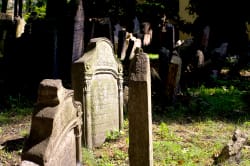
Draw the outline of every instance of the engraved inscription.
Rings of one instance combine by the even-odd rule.
[[[108,112],[106,111],[112,111],[117,104],[118,95],[117,88],[118,90],[117,82],[115,79],[111,80],[107,78],[100,78],[104,76],[99,75],[93,80],[91,89],[92,94],[91,98],[92,104],[92,114],[104,114]],[[113,77],[111,76],[105,75],[107,76],[105,77]]]
[[[95,137],[94,140],[101,140],[98,142],[101,142],[105,140],[105,135],[101,134],[104,132],[105,133],[110,130],[116,128],[118,129],[118,120],[119,122],[118,115],[118,89],[117,80],[112,77],[114,76],[110,75],[97,75],[93,80],[91,90],[91,99],[92,105],[91,103],[92,125],[93,129],[92,130],[92,135]]]

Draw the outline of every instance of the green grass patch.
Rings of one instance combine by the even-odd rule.
[[[159,59],[159,54],[155,54],[149,53],[148,55],[151,60]]]
[[[82,148],[82,152],[83,162],[84,165],[93,166],[97,166],[97,163],[96,163],[94,155],[92,150],[86,148]]]
[[[247,113],[246,111],[248,107],[248,103],[242,99],[246,92],[241,91],[236,88],[233,86],[228,87],[224,86],[212,88],[207,88],[204,86],[199,87],[201,88],[195,89],[189,89],[188,91],[190,95],[194,97],[194,98],[190,103],[189,108],[193,114],[193,112],[195,112],[201,116],[209,118],[220,118],[229,119],[232,121],[242,121],[246,119],[246,118],[250,118],[248,111]]]
[[[160,113],[153,111],[160,105],[152,105],[153,127],[153,166],[176,166],[180,165],[185,166],[206,166],[213,164],[213,156],[218,155],[223,148],[232,138],[233,133],[235,129],[239,129],[250,136],[250,124],[249,97],[250,92],[249,83],[243,81],[231,80],[227,82],[223,80],[217,80],[217,86],[211,87],[202,86],[198,88],[190,88],[187,92],[189,100],[185,103],[178,99],[176,104],[167,107]],[[129,165],[128,153],[129,139],[128,133],[129,129],[129,121],[125,115],[124,126],[124,130],[121,132],[115,131],[107,133],[107,141],[101,146],[90,150],[82,147],[82,159],[84,165],[93,166],[125,166]],[[33,106],[21,98],[10,98],[11,108],[0,113],[0,123],[8,123],[9,126],[21,117],[32,114]],[[250,142],[248,146],[244,146],[242,150],[242,155],[239,166],[246,166],[250,165]],[[13,160],[12,154],[0,149],[0,156],[7,160]],[[20,135],[27,136],[27,130],[20,130]],[[0,127],[0,135],[5,131],[4,125]],[[231,165],[226,162],[221,164],[223,166]]]
[[[34,108],[33,107],[33,101],[31,101],[23,96],[19,96],[21,95],[13,97],[14,96],[9,96],[5,99],[9,106],[6,108],[1,112],[0,113],[0,124],[5,124],[10,123],[10,122],[14,120],[12,119],[19,120],[28,115],[31,115]]]
[[[0,113],[0,124],[5,124],[9,122],[10,122],[9,115],[6,113]]]
[[[13,120],[16,121],[22,120],[23,117],[24,119],[24,117],[32,114],[33,109],[32,107],[22,108],[16,107],[14,108],[13,108],[7,111],[0,113],[0,125],[7,124],[13,122]]]

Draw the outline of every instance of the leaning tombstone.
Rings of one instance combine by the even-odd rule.
[[[85,54],[78,60],[73,64],[72,69],[72,86],[74,90],[74,94],[75,100],[82,102],[83,116],[83,127],[82,125],[83,133],[83,145],[88,148],[98,147],[105,142],[106,137],[109,132],[121,130],[123,125],[123,89],[122,66],[120,62],[114,54],[113,47],[111,41],[104,37],[91,39],[87,47]]]
[[[130,166],[153,166],[153,156],[152,133],[152,123],[151,92],[151,79],[149,58],[147,54],[143,53],[142,48],[137,48],[135,56],[132,60],[130,65],[129,84],[128,112],[129,126],[129,160]]]
[[[26,142],[21,156],[22,160],[21,166],[34,166],[38,165],[49,166],[72,166],[81,165],[81,126],[82,122],[81,115],[82,117],[81,104],[73,100],[73,90],[70,90],[63,88],[61,80],[45,79],[41,81],[38,92],[38,97],[36,105],[32,116],[32,120],[30,134]]]

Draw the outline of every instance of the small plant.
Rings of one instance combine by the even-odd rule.
[[[243,126],[247,128],[249,128],[250,126],[250,121],[247,121],[243,123]]]
[[[82,148],[82,153],[83,161],[84,165],[91,166],[97,166],[97,163],[96,163],[94,155],[92,151],[86,148]]]
[[[120,132],[118,131],[109,131],[107,134],[106,141],[111,142],[109,141],[114,141],[118,139],[120,135]]]
[[[122,151],[119,149],[115,149],[114,152],[114,159],[117,160],[125,160],[128,156],[128,154],[126,152]]]
[[[112,163],[112,162],[108,153],[107,152],[103,152],[97,159],[96,157],[97,166],[100,166],[98,165],[103,166],[114,166]]]
[[[166,123],[161,122],[160,126],[159,127],[159,132],[160,130],[159,134],[160,132],[160,137],[162,138],[166,138],[169,134],[169,130],[166,124]]]

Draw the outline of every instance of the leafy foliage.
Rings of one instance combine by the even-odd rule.
[[[28,1],[24,1],[27,3],[24,3],[24,11],[26,11],[24,16],[25,20],[28,20],[32,15],[32,13],[36,13],[38,18],[42,19],[45,18],[46,14],[46,12],[47,0],[40,0],[36,1],[34,0],[30,0]]]

